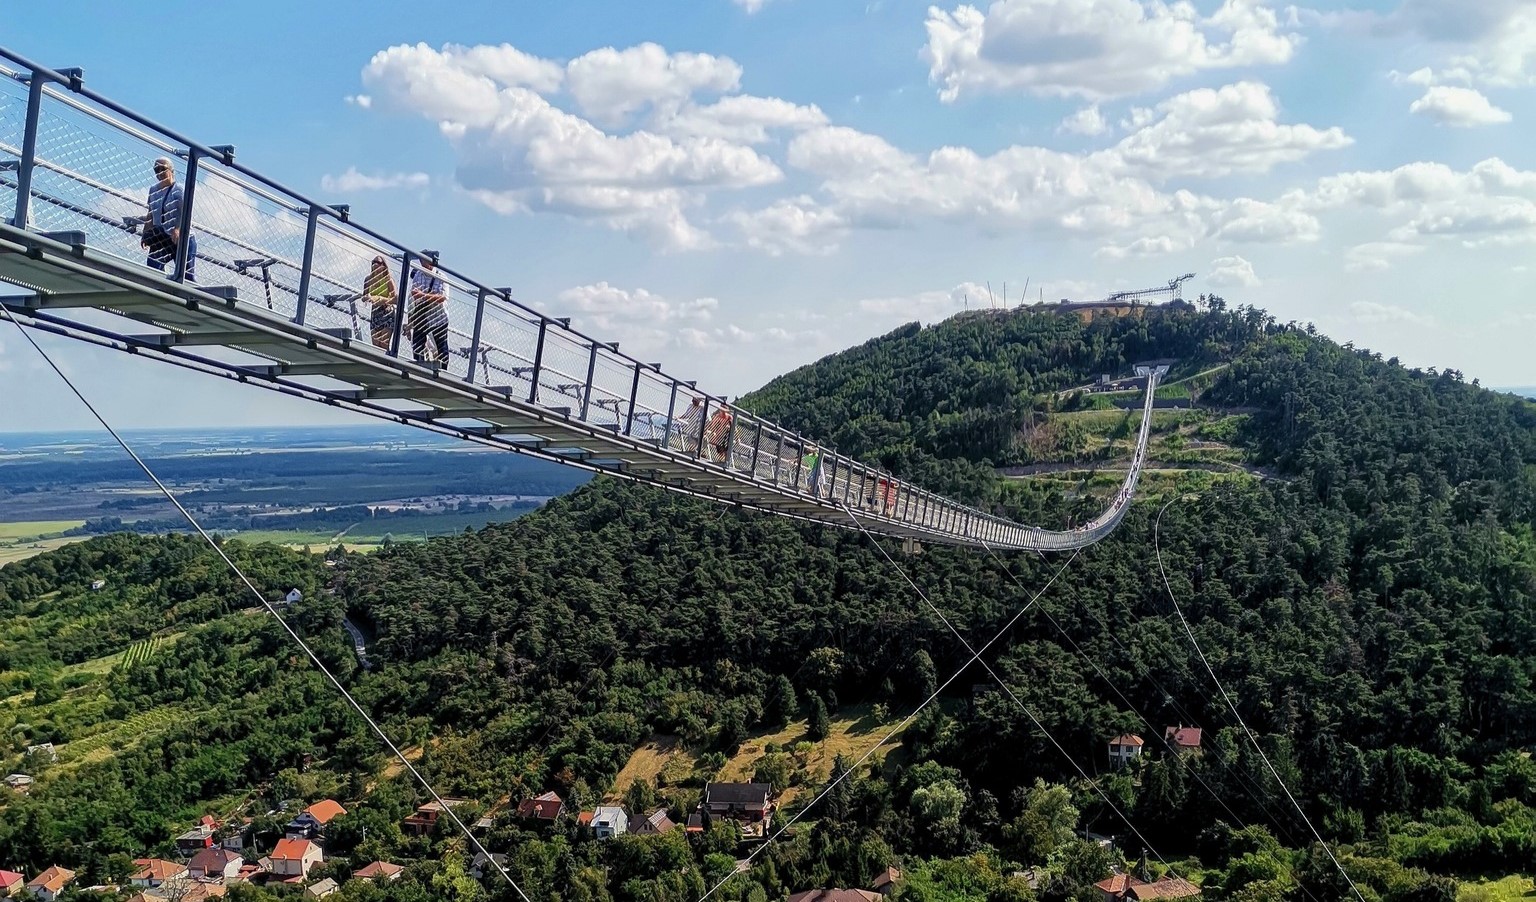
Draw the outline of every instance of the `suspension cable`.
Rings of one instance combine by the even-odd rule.
[[[895,735],[905,729],[908,724],[974,663],[980,660],[982,654],[1005,635],[1056,581],[1081,553],[1081,548],[1073,550],[1071,555],[1029,601],[1020,608],[995,635],[978,649],[972,650],[967,643],[966,648],[972,654],[950,677],[945,680],[909,714],[867,751],[849,768],[826,786],[803,808],[790,818],[765,842],[756,848],[744,861],[748,868],[757,856],[771,845],[791,826],[808,812],[841,782],[860,768],[872,755]],[[745,870],[733,870],[707,891],[697,902],[704,902],[733,877]]]
[[[0,303],[0,309],[37,352],[95,418],[221,559],[326,678],[448,816],[474,847],[499,873],[524,902],[531,902],[530,898],[515,881],[508,870],[490,854],[426,778],[418,770],[365,709],[350,693],[249,578],[152,470],[86,397],[69,377],[21,324],[6,305]]]
[[[1364,898],[1351,877],[1305,812],[1261,746],[1254,731],[1246,724],[1232,698],[1216,674],[1185,617],[1171,588],[1161,555],[1159,529],[1162,516],[1169,506],[1183,498],[1196,496],[1176,495],[1162,506],[1154,522],[1154,548],[1161,577],[1173,608],[1190,642],[1210,677],[1222,696],[1231,712],[1269,772],[1296,810],[1303,822],[1348,884],[1359,902],[1365,902]]]

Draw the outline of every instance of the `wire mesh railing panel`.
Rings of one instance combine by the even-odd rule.
[[[25,132],[28,90],[26,85],[11,77],[0,75],[0,219],[9,220],[14,214],[16,206],[16,192],[20,158]]]
[[[331,219],[322,218],[317,222],[305,323],[315,328],[342,328],[350,330],[357,339],[369,341],[376,348],[387,351],[393,335],[402,263],[398,255],[363,238]]]
[[[567,408],[572,416],[579,416],[584,398],[588,364],[591,358],[591,346],[574,334],[551,325],[546,331],[543,351],[538,373],[540,403],[552,407]]]
[[[672,417],[670,407],[674,393],[673,382],[650,368],[643,368],[636,395],[634,420],[631,426],[631,437],[660,447],[666,443]]]
[[[626,432],[631,390],[636,374],[635,365],[600,349],[593,372],[592,396],[586,422],[605,428],[611,428],[620,433]]]
[[[179,183],[184,173],[184,162],[168,155],[165,149],[126,133],[45,92],[37,125],[36,158],[32,175],[31,226],[41,231],[82,231],[92,247],[123,259],[145,261],[147,254],[141,241],[151,188],[156,184],[155,160],[167,157]]]
[[[230,176],[212,160],[200,160],[196,186],[192,194],[191,241],[195,242],[198,264],[188,272],[200,283],[235,286],[240,300],[286,318],[296,317],[307,221],[306,215]]]
[[[532,367],[537,346],[539,327],[512,309],[497,303],[488,303],[484,310],[474,379],[478,384],[508,388],[510,396],[524,401],[530,396]]]

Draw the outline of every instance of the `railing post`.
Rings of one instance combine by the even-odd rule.
[[[635,409],[637,404],[638,392],[642,363],[636,362],[627,412],[623,432],[624,436],[631,436],[633,432]]]
[[[182,283],[186,282],[186,273],[188,249],[192,239],[192,214],[201,152],[192,147],[188,152],[180,214],[180,229],[181,240],[177,243],[172,278],[174,282]]]
[[[799,449],[794,463],[793,478],[793,484],[797,492],[801,490],[801,480],[804,458],[807,456],[808,450],[803,439],[799,440]],[[781,448],[782,446],[782,433],[781,435]]]
[[[410,282],[412,267],[412,256],[410,252],[403,252],[398,293],[396,301],[395,321],[393,327],[389,349],[389,355],[399,358],[400,354],[400,344],[404,329],[407,310],[407,302],[410,296]]]
[[[478,297],[473,327],[468,367],[466,377],[467,382],[474,383],[476,369],[479,357],[483,320],[485,308],[488,302],[489,293],[487,289],[481,287],[478,291]]]
[[[735,438],[738,430],[739,420],[738,413],[733,411],[731,415],[730,426],[727,433],[726,444],[726,450],[722,464],[726,469],[734,469],[733,462],[735,455]]]
[[[539,329],[531,376],[531,383],[528,401],[532,403],[538,403],[538,396],[545,342],[549,320],[540,316]]]
[[[598,344],[594,341],[591,345],[589,356],[589,363],[584,386],[579,419],[586,421],[588,417],[598,349]]]
[[[13,222],[14,227],[28,229],[29,207],[32,175],[34,169],[44,80],[34,71],[29,79],[27,107],[23,141],[17,176],[17,191]]]
[[[296,312],[293,322],[299,325],[305,325],[309,292],[311,281],[319,211],[316,207],[310,205],[307,215],[305,242],[300,272]]]
[[[755,438],[752,445],[752,451],[748,471],[752,479],[757,480],[757,466],[758,462],[763,429],[761,421],[758,421],[754,424],[756,428]]]
[[[772,479],[775,486],[781,485],[780,481],[782,462],[782,457],[785,438],[783,430],[779,428],[778,433],[778,439],[776,447]]]
[[[695,452],[694,456],[705,460],[705,437],[710,415],[709,409],[711,398],[706,394],[704,398],[704,404],[702,408]]]
[[[662,438],[662,447],[670,447],[671,436],[674,430],[675,407],[680,383],[673,378],[668,405],[668,410]]]

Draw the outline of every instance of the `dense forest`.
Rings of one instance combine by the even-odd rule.
[[[515,821],[509,804],[553,788],[577,810],[619,793],[638,811],[664,804],[681,824],[710,780],[752,739],[804,721],[803,742],[763,748],[753,773],[779,790],[802,784],[776,817],[787,822],[827,781],[805,775],[806,748],[826,739],[829,712],[858,710],[893,728],[918,707],[889,757],[831,764],[836,787],[711,898],[764,901],[814,887],[865,887],[888,865],[906,871],[897,897],[914,900],[1099,900],[1091,885],[1121,866],[1149,877],[1171,872],[1200,884],[1207,900],[1354,899],[1330,852],[1367,900],[1453,900],[1481,878],[1536,872],[1536,403],[1482,390],[1454,372],[1423,372],[1219,301],[1205,308],[1090,321],[1026,311],[960,317],[928,329],[912,325],[773,381],[743,403],[855,455],[1027,522],[1057,525],[1103,502],[1090,494],[996,476],[996,468],[1038,460],[1035,436],[1084,399],[1070,390],[1147,358],[1177,358],[1176,373],[1210,372],[1198,398],[1245,458],[1283,476],[1265,481],[1189,472],[1137,504],[1109,541],[1058,559],[936,548],[890,562],[861,535],[748,514],[604,478],[512,523],[359,556],[334,549],[325,560],[266,546],[228,545],[270,598],[300,587],[293,623],[443,792],[494,816],[484,840],[532,899],[696,900],[746,856],[730,826],[596,843],[570,819],[541,833]],[[0,570],[0,653],[0,754],[21,767],[27,746],[54,741],[62,750],[149,711],[178,712],[95,756],[60,756],[25,797],[0,790],[0,867],[80,866],[90,883],[122,879],[132,857],[159,852],[200,813],[253,816],[254,853],[270,848],[287,800],[341,799],[349,809],[328,834],[326,872],[341,877],[375,858],[414,862],[399,884],[346,883],[347,900],[515,898],[499,881],[473,882],[462,837],[403,835],[399,822],[423,798],[218,560],[188,538],[109,535]],[[692,755],[688,772],[614,786],[630,754],[654,736],[677,736]],[[1109,767],[1106,743],[1127,731],[1147,737],[1147,753],[1124,770]],[[373,669],[359,668],[339,627],[343,614],[369,626]],[[1177,756],[1161,745],[1165,725],[1203,726],[1202,754]],[[165,634],[154,654],[128,655],[95,674],[91,661]],[[962,665],[1040,591],[1039,598],[984,656],[989,668]],[[1214,684],[1185,633],[1175,601],[1221,683]],[[231,898],[270,900],[276,890],[240,886]],[[911,591],[904,571],[944,616]]]

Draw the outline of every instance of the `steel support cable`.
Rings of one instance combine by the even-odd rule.
[[[122,437],[13,315],[7,306],[0,304],[0,310],[95,418],[221,559],[327,679],[449,817],[479,853],[489,861],[524,902],[532,902],[506,868],[494,859],[453,810],[358,701],[352,695],[241,569]]]
[[[1176,495],[1162,506],[1154,523],[1154,549],[1161,578],[1173,608],[1185,633],[1201,662],[1235,718],[1269,772],[1293,806],[1310,832],[1346,881],[1359,902],[1366,902],[1352,878],[1313,824],[1259,743],[1256,735],[1246,723],[1226,688],[1218,678],[1183,613],[1171,588],[1161,556],[1159,530],[1162,514],[1175,502],[1190,496]]]
[[[978,662],[1025,714],[1050,743],[1097,793],[1109,807],[1126,825],[1147,850],[1172,873],[1174,869],[1160,854],[1099,785],[1098,781],[1088,776],[1086,772],[1055,738],[1029,707],[1022,702],[1013,690],[989,664],[980,660],[981,652],[972,651],[972,661]],[[972,650],[969,642],[911,578],[895,561],[878,541],[876,536],[865,528],[850,509],[844,510],[891,566],[935,614],[968,651]],[[1004,632],[1013,624],[1011,620]]]
[[[1096,661],[1077,644],[1048,610],[1042,604],[1040,611],[1077,654],[1090,664],[1095,672],[1115,693],[1146,727],[1149,732],[1156,733],[1152,723],[1125,695],[1114,682],[1099,667]],[[1183,755],[1175,755],[1174,760],[1179,762],[1187,773],[1191,774],[1201,786],[1242,829],[1249,826],[1205,780]],[[1255,801],[1266,816],[1279,827],[1280,821],[1270,810],[1260,795],[1257,786],[1246,778],[1241,772],[1233,770],[1232,774],[1241,780],[1253,795]],[[1024,589],[1023,584],[991,547],[983,544],[996,563],[1005,570],[1020,589]],[[1172,696],[1148,672],[1147,676],[1157,688],[1172,700]],[[1303,891],[1309,899],[1316,899],[1304,886]],[[1100,624],[1108,632],[1107,626],[1100,620]]]
[[[745,861],[748,865],[764,850],[774,843],[785,831],[802,817],[843,780],[855,772],[881,747],[910,723],[916,716],[938,697],[994,644],[1001,639],[1056,581],[1076,559],[1081,552],[1081,548],[1073,550],[1071,555],[1046,582],[1003,626],[995,635],[977,650],[965,645],[971,656],[910,713],[863,755],[845,772],[826,786],[803,808],[781,826],[770,838],[751,853]],[[745,871],[737,870],[726,876],[707,891],[697,902],[704,902],[732,878]]]

